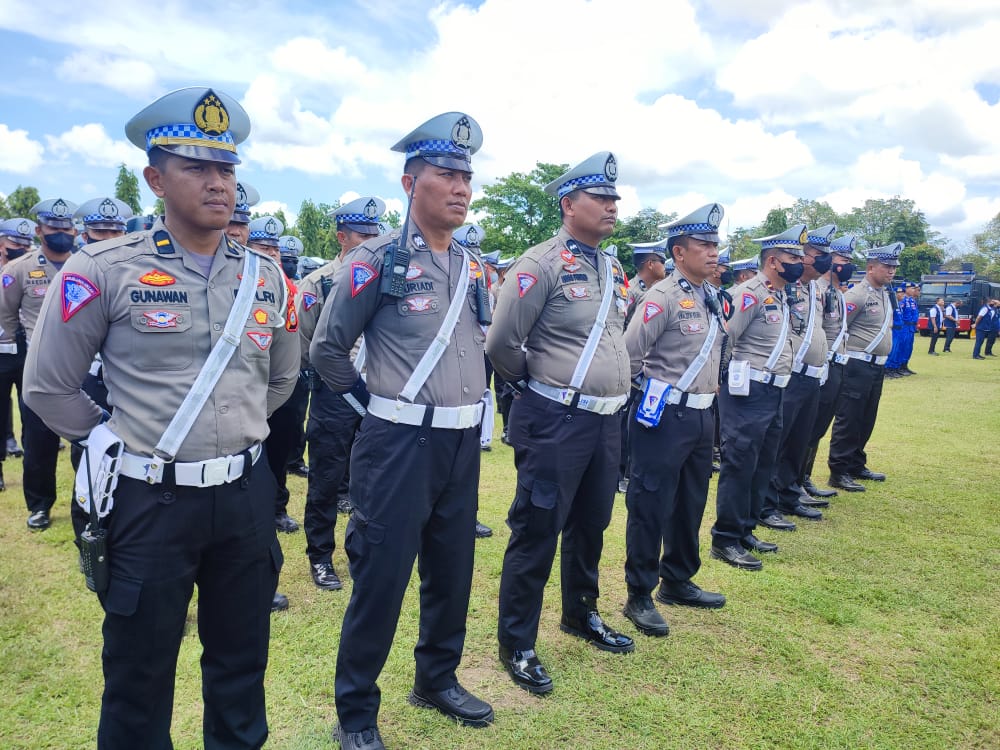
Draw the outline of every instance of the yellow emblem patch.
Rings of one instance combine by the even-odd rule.
[[[807,230],[803,229],[800,235],[799,242],[801,244],[807,244],[808,238]]]
[[[774,297],[769,296],[764,299],[764,304],[773,304],[775,301]]]
[[[695,304],[694,300],[685,298],[679,301],[679,306],[684,309],[689,309],[694,308]]]
[[[220,136],[229,129],[229,115],[221,101],[213,91],[209,90],[201,100],[196,105],[193,114],[194,123],[201,131],[211,136]]]
[[[166,286],[174,284],[176,280],[173,276],[155,269],[139,277],[139,281],[144,284],[154,286]]]
[[[29,272],[29,278],[43,278],[46,276],[45,271],[41,270],[33,270]]]
[[[260,325],[265,325],[268,320],[268,315],[266,311],[262,309],[256,309],[253,313],[253,317],[256,323]]]

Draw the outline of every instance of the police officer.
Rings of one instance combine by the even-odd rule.
[[[515,683],[533,693],[549,693],[554,685],[534,650],[545,587],[561,533],[562,630],[615,654],[633,651],[633,640],[607,626],[597,611],[598,573],[605,527],[610,523],[620,451],[620,410],[627,401],[630,380],[623,325],[627,309],[625,276],[619,261],[596,247],[613,232],[617,216],[617,159],[610,151],[595,154],[545,186],[546,193],[558,197],[563,226],[556,236],[526,251],[508,272],[508,281],[501,287],[494,324],[487,335],[487,350],[498,372],[522,391],[511,410],[510,431],[518,473],[517,490],[507,519],[511,532],[501,575],[498,632],[500,660]]]
[[[935,350],[936,343],[943,329],[943,322],[944,298],[937,298],[934,304],[928,310],[928,330],[930,334],[930,340],[928,354],[935,356],[940,356]]]
[[[287,459],[287,472],[303,478],[308,476],[308,466],[304,461],[305,441],[304,426],[309,402],[308,373],[304,370],[301,374],[301,386],[297,388],[288,402],[290,407],[294,409],[294,426]],[[299,274],[299,259],[303,249],[303,242],[295,235],[284,235],[279,238],[279,250],[281,266],[287,278],[297,284],[301,278]]]
[[[20,339],[20,347],[30,346],[39,314],[50,283],[74,251],[76,232],[72,219],[77,205],[60,197],[39,202],[31,210],[37,219],[36,234],[42,243],[40,248],[4,265],[0,287],[0,327],[4,330],[1,344],[8,351],[16,350]],[[23,471],[23,491],[29,514],[27,524],[30,530],[44,530],[50,526],[50,511],[56,500],[56,468],[60,438],[44,424],[30,407],[25,406],[21,411],[24,446]]]
[[[942,352],[951,352],[951,344],[958,331],[959,311],[962,301],[959,299],[952,301],[945,305],[943,317],[944,321],[943,326],[945,334],[945,344]]]
[[[754,278],[732,288],[733,314],[728,326],[729,340],[732,352],[727,381],[720,387],[719,398],[722,439],[722,465],[717,488],[717,519],[712,529],[711,556],[737,568],[759,571],[763,563],[751,553],[777,552],[777,545],[759,540],[753,532],[761,517],[780,442],[783,391],[789,382],[794,354],[789,336],[790,316],[784,287],[799,280],[803,271],[803,244],[807,242],[806,225],[798,224],[779,234],[753,240],[761,245],[760,270]],[[796,526],[773,511],[766,519],[769,528],[792,531]]]
[[[901,304],[902,311],[903,329],[905,340],[900,353],[900,363],[899,372],[905,376],[917,374],[909,368],[908,364],[911,357],[917,330],[917,326],[920,315],[917,300],[919,296],[919,286],[913,282],[906,282],[906,294]]]
[[[633,477],[626,496],[627,511],[625,576],[629,595],[623,612],[641,632],[655,637],[668,635],[668,626],[653,604],[651,594],[659,581],[658,602],[719,609],[726,602],[723,595],[702,590],[691,580],[700,567],[698,534],[707,500],[715,425],[712,408],[719,378],[724,320],[718,290],[707,283],[717,266],[718,227],[724,214],[721,205],[711,203],[668,225],[668,241],[676,271],[667,279],[652,286],[641,301],[625,334],[633,377],[641,379],[641,394],[630,409],[630,443]]]
[[[829,501],[810,497],[798,482],[807,456],[808,442],[816,419],[821,387],[828,375],[827,354],[827,337],[823,327],[824,302],[818,281],[830,271],[833,259],[830,248],[837,225],[829,224],[807,232],[807,241],[803,248],[803,274],[798,285],[786,285],[790,306],[790,331],[793,354],[791,379],[782,396],[782,432],[778,455],[763,518],[772,516],[771,510],[812,520],[820,520],[823,514],[815,508],[829,506]]]
[[[990,300],[989,304],[992,311],[992,322],[991,327],[987,334],[985,352],[985,356],[996,356],[992,350],[997,338],[998,332],[1000,332],[1000,299],[995,298]]]
[[[323,590],[339,590],[343,585],[331,562],[335,546],[334,532],[337,518],[338,490],[347,472],[353,442],[366,410],[350,393],[335,393],[317,376],[311,375],[312,401],[307,430],[308,449],[311,463],[303,522],[307,544],[306,551],[314,584]],[[379,198],[367,195],[337,208],[332,214],[341,251],[336,258],[310,274],[299,285],[298,303],[303,370],[309,369],[309,351],[320,315],[332,288],[334,275],[354,249],[363,242],[379,235],[379,222],[385,210],[385,203]],[[358,362],[355,348],[355,363],[360,373],[364,361]]]
[[[848,290],[845,295],[848,336],[847,361],[832,431],[828,463],[831,473],[829,485],[852,492],[865,491],[857,479],[883,481],[886,475],[870,470],[866,464],[865,447],[875,425],[884,376],[884,367],[892,347],[892,304],[890,290],[904,243],[896,242],[886,246],[873,248],[868,252],[865,279]]]
[[[822,299],[823,315],[822,322],[827,344],[827,361],[828,367],[826,381],[821,384],[816,416],[810,435],[807,451],[800,475],[799,485],[813,498],[829,498],[837,495],[837,490],[823,489],[816,486],[811,477],[819,443],[828,430],[833,420],[841,386],[844,368],[847,362],[847,341],[846,304],[841,288],[846,288],[856,269],[853,259],[857,240],[855,236],[847,234],[833,240],[830,245],[832,260],[830,271],[817,280],[817,290]]]
[[[0,332],[3,340],[0,344],[0,424],[7,435],[6,440],[0,440],[0,490],[5,489],[2,467],[7,455],[19,456],[24,455],[13,436],[12,423],[12,402],[11,397],[12,387],[16,386],[20,403],[24,357],[24,347]],[[37,224],[28,218],[13,218],[0,222],[0,268],[21,257],[31,249],[32,238],[36,236]]]
[[[976,318],[974,322],[976,339],[973,352],[973,359],[986,359],[981,353],[983,345],[994,330],[994,313],[992,305],[992,300],[988,300],[979,310]]]
[[[420,593],[420,635],[414,651],[416,670],[410,703],[436,709],[464,724],[482,728],[493,721],[493,707],[464,690],[455,673],[462,654],[472,574],[480,460],[480,433],[485,387],[482,325],[490,319],[485,284],[472,265],[477,259],[453,241],[452,232],[464,223],[471,198],[471,156],[482,144],[481,128],[468,114],[449,112],[430,119],[392,146],[407,155],[401,183],[410,200],[405,228],[356,246],[336,273],[310,348],[310,360],[331,391],[351,394],[363,402],[367,393],[349,355],[363,332],[367,354],[367,387],[372,396],[351,456],[351,500],[355,507],[344,538],[354,585],[341,630],[335,686],[339,724],[334,735],[345,748],[383,748],[376,721],[380,702],[376,681],[388,655],[414,561],[419,555]]]
[[[894,379],[902,376],[899,370],[900,364],[900,351],[902,347],[904,338],[903,307],[903,300],[905,296],[905,284],[901,284],[895,288],[894,305],[892,309],[892,348],[885,363],[884,378]]]
[[[731,270],[733,274],[733,284],[736,285],[742,284],[755,277],[759,270],[759,258],[755,256],[750,258],[735,261],[731,263]]]
[[[25,373],[25,400],[59,433],[73,439],[110,435],[95,429],[103,412],[79,388],[96,352],[101,354],[113,412],[106,426],[125,446],[107,530],[111,579],[100,600],[105,610],[103,660],[105,683],[98,736],[98,748],[169,747],[176,662],[194,584],[199,588],[198,629],[203,648],[204,748],[260,748],[268,737],[263,684],[268,651],[270,605],[282,559],[272,522],[275,485],[266,463],[258,460],[267,430],[265,417],[289,396],[297,375],[298,341],[287,329],[284,280],[277,265],[224,237],[234,206],[236,147],[250,131],[248,116],[234,97],[196,86],[167,94],[136,115],[125,128],[130,141],[149,152],[144,178],[167,211],[151,230],[84,248],[66,264],[43,308],[35,347],[29,349]],[[226,328],[239,335],[235,352],[222,363],[217,382],[188,428],[174,419]],[[229,321],[242,277],[247,277],[251,314]]]
[[[227,236],[239,243],[246,245],[249,240],[249,226],[251,219],[251,208],[259,203],[260,195],[256,188],[244,181],[237,181],[236,194],[236,204],[226,232]]]

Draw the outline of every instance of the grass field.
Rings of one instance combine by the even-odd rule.
[[[497,441],[492,453],[484,454],[479,518],[496,530],[493,538],[479,541],[465,655],[459,676],[465,686],[495,705],[496,724],[485,730],[459,729],[437,713],[408,706],[417,624],[417,583],[412,580],[392,653],[382,678],[381,731],[390,748],[1000,748],[1000,490],[1000,358],[973,362],[969,340],[955,340],[952,354],[928,358],[925,340],[918,340],[911,366],[919,376],[886,382],[877,429],[869,445],[870,466],[890,476],[861,495],[841,493],[820,523],[803,521],[795,534],[761,533],[762,538],[782,544],[779,555],[766,557],[764,572],[746,574],[707,558],[708,530],[714,518],[714,480],[702,535],[705,563],[695,581],[728,596],[726,608],[714,612],[661,607],[672,628],[668,639],[644,638],[622,617],[625,507],[619,494],[604,546],[601,607],[607,621],[638,638],[634,655],[604,654],[558,631],[558,573],[546,592],[538,649],[557,685],[553,694],[540,700],[514,687],[498,664],[495,639],[498,587],[507,530],[503,522],[515,486],[511,450]],[[78,572],[68,513],[70,474],[68,450],[60,456],[60,495],[51,529],[39,534],[26,531],[18,459],[7,459],[0,525],[0,749],[93,748],[101,693],[101,609]],[[301,532],[281,537],[286,559],[279,589],[291,598],[291,610],[274,616],[267,693],[272,748],[332,748],[334,659],[350,582],[342,592],[322,592],[311,585]],[[178,669],[173,735],[177,749],[201,746],[200,651],[192,606]],[[301,520],[306,481],[291,476],[292,515]],[[347,561],[339,548],[334,563],[346,579]]]

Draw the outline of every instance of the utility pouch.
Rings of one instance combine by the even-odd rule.
[[[641,400],[636,411],[636,421],[647,427],[656,427],[660,422],[667,398],[672,386],[665,382],[652,378],[648,378],[643,389]]]
[[[745,360],[732,360],[729,365],[728,378],[728,384],[730,395],[735,396],[748,396],[750,391],[749,365],[749,361]]]

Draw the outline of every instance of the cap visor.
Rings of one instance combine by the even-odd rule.
[[[338,225],[338,228],[346,229],[367,236],[375,236],[379,234],[379,226],[376,224],[343,223]]]
[[[471,163],[468,160],[456,157],[446,156],[422,155],[417,158],[421,158],[428,163],[434,166],[445,169],[462,171],[472,173]]]
[[[718,232],[713,232],[711,233],[695,233],[688,235],[686,235],[698,240],[718,243],[720,241]]]
[[[98,221],[84,224],[85,229],[112,230],[124,231],[126,226],[124,222],[107,222]]]
[[[589,187],[580,188],[582,191],[592,195],[612,197],[619,200],[621,197],[617,192],[613,186],[591,186]]]
[[[38,223],[51,228],[62,229],[72,229],[74,224],[72,219],[63,219],[51,217],[38,217]]]
[[[182,145],[161,145],[156,147],[175,155],[191,159],[211,161],[232,164],[241,164],[241,161],[236,153],[222,149],[202,146]]]

